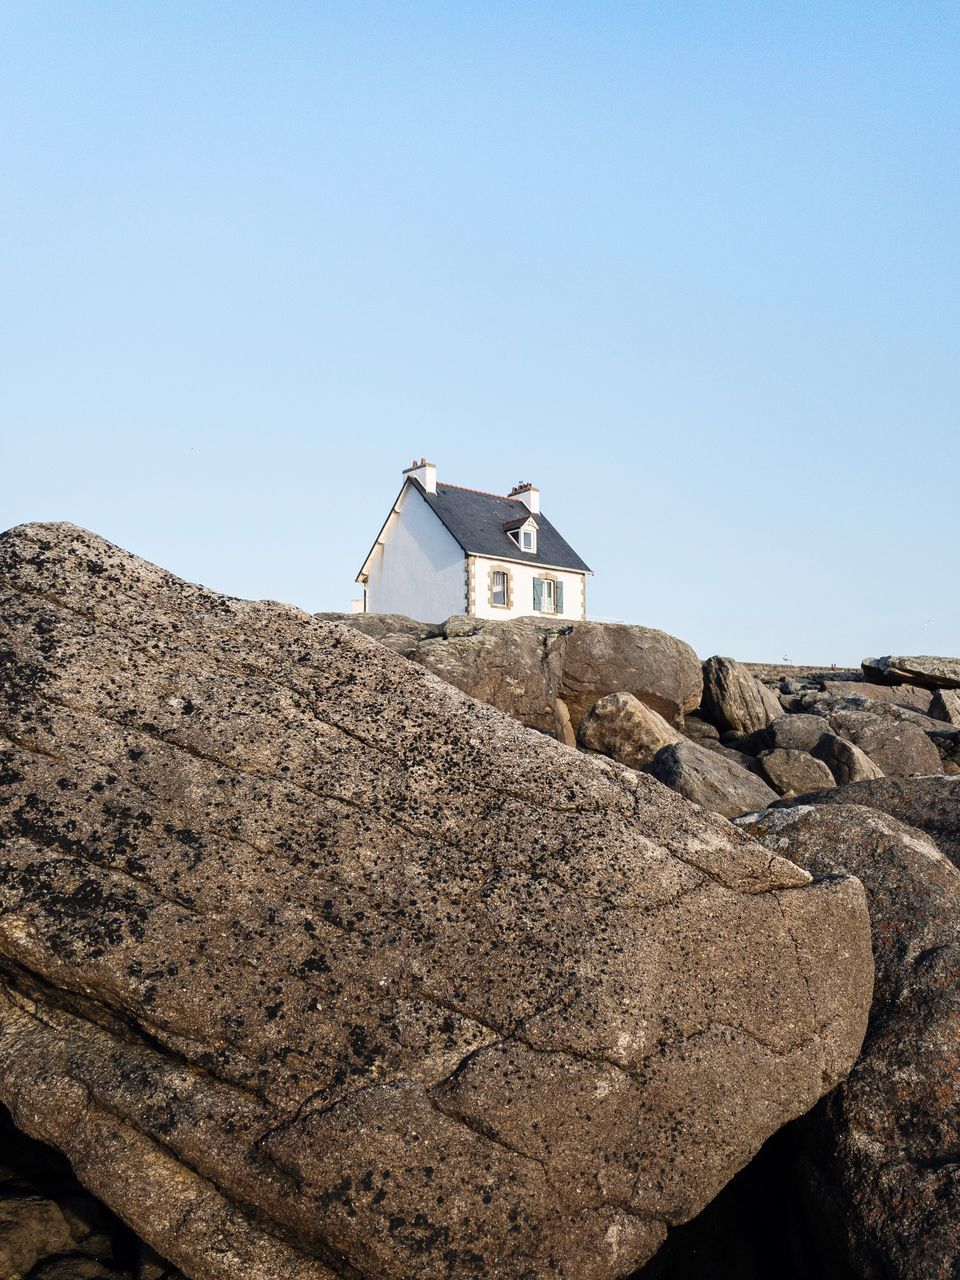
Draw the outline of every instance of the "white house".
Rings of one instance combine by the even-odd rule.
[[[356,579],[364,587],[363,612],[398,613],[426,622],[438,622],[458,613],[496,620],[528,615],[580,620],[586,617],[586,576],[592,572],[540,511],[540,491],[529,484],[518,485],[505,497],[436,481],[436,467],[422,459],[403,472],[404,484]]]

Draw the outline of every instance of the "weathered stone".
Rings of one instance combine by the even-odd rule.
[[[568,706],[573,725],[578,726],[583,716],[600,697],[619,691],[629,692],[678,727],[682,727],[684,714],[700,704],[702,685],[700,662],[690,646],[666,633],[646,627],[586,622],[573,623],[562,644],[560,694]]]
[[[79,1178],[193,1280],[442,1280],[475,1274],[501,1280],[614,1280],[650,1257],[671,1224],[693,1216],[781,1123],[805,1111],[851,1067],[865,1027],[872,974],[863,890],[853,878],[816,879],[640,774],[536,735],[360,634],[281,605],[238,601],[184,583],[72,526],[25,526],[0,537],[3,648],[0,717],[0,1095],[20,1127],[66,1152]]]
[[[929,714],[932,718],[940,720],[960,728],[960,696],[952,690],[938,690],[933,695],[929,709]]]
[[[32,1196],[25,1196],[20,1198],[0,1200],[0,1276],[17,1280],[27,1276],[43,1259],[73,1251],[73,1241],[65,1219],[58,1206],[52,1201]]]
[[[800,794],[835,785],[833,776],[826,764],[804,751],[784,748],[762,752],[759,758],[766,778],[779,794]]]
[[[836,733],[861,749],[883,772],[885,776],[907,776],[941,772],[941,759],[935,745],[920,727],[907,721],[863,711],[838,711],[829,716],[829,723]]]
[[[870,681],[895,684],[906,683],[932,689],[941,688],[960,688],[960,658],[925,656],[887,656],[876,659],[870,658],[864,659],[861,665],[865,678]]]
[[[136,1260],[142,1246],[124,1224],[102,1204],[89,1195],[76,1180],[65,1158],[59,1153],[16,1130],[5,1108],[0,1107],[0,1276],[5,1280],[41,1280],[48,1276],[65,1280],[142,1280]],[[156,1275],[178,1280],[178,1273],[164,1264],[164,1270]]]
[[[719,742],[719,731],[715,726],[695,713],[690,713],[684,717],[683,735],[702,745]]]
[[[574,746],[580,720],[597,700],[611,693],[627,691],[680,727],[685,713],[698,705],[701,688],[700,663],[692,649],[677,639],[654,629],[616,624],[548,622],[531,617],[498,622],[457,615],[434,627],[393,615],[316,615],[359,630],[421,665],[468,694],[489,703],[524,724]]]
[[[811,754],[821,761],[827,766],[838,785],[844,785],[883,777],[883,770],[868,757],[864,751],[847,740],[832,733],[825,733],[811,750]]]
[[[944,854],[960,868],[960,776],[926,776],[920,777],[870,780],[800,798],[802,803],[861,805],[875,809],[927,834]],[[794,802],[780,801],[777,808]]]
[[[822,716],[841,733],[847,712],[854,712],[860,715],[859,724],[865,725],[864,714],[889,723],[911,725],[925,733],[939,755],[940,765],[935,764],[931,753],[919,741],[915,733],[908,733],[909,745],[908,759],[915,759],[919,752],[920,765],[915,765],[913,771],[940,772],[952,772],[960,770],[960,728],[901,704],[878,702],[859,697],[838,697],[832,694],[819,692],[805,695],[799,700],[804,713]],[[876,729],[876,737],[888,737],[895,742],[897,731]],[[896,767],[903,769],[904,763],[902,758]]]
[[[629,693],[616,693],[599,700],[581,720],[577,741],[584,749],[605,755],[632,768],[639,769],[648,764],[662,747],[679,740],[683,736],[656,712]]]
[[[880,702],[901,706],[925,714],[930,714],[931,692],[913,685],[886,685],[862,681],[831,681],[820,681],[820,691],[835,697],[863,699],[867,704]],[[871,709],[868,704],[864,709]]]
[[[779,717],[753,735],[755,742],[755,748],[758,752],[778,749],[812,752],[824,735],[833,732],[823,716],[808,714],[786,714]]]
[[[940,770],[944,773],[960,773],[960,727],[946,724],[942,729],[929,731],[927,735],[930,741],[938,752],[940,760]]]
[[[783,715],[783,708],[776,694],[754,677],[740,664],[728,658],[713,656],[703,664],[703,684],[702,713],[721,729],[749,735]]]
[[[832,805],[774,810],[742,824],[777,854],[785,854],[816,875],[853,872],[864,882],[869,898],[877,968],[875,998],[863,1052],[848,1080],[795,1128],[802,1156],[800,1164],[820,1221],[810,1224],[842,1249],[841,1265],[825,1274],[951,1280],[960,1270],[960,1183],[956,1163],[960,1144],[960,875],[928,837],[888,816],[863,807]],[[866,787],[917,785],[893,783],[862,784]]]
[[[763,776],[762,767],[755,756],[728,746],[714,740],[704,739],[698,746],[720,755],[736,764],[747,771],[761,777]]]
[[[648,773],[666,786],[703,808],[728,818],[765,808],[777,799],[777,794],[759,777],[725,755],[685,740],[661,749],[647,768]]]
[[[864,696],[840,696],[827,692],[815,691],[802,695],[800,701],[803,713],[823,716],[829,719],[836,713],[852,711],[869,714],[895,722],[913,724],[925,731],[937,728],[942,728],[942,724],[927,714],[898,703],[878,701]]]
[[[430,624],[420,622],[404,615],[363,613],[355,614],[319,613],[314,616],[321,620],[347,624],[376,640],[396,652],[415,660],[418,646],[422,641],[436,638],[443,635],[443,623]]]

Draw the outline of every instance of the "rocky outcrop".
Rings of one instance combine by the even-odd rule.
[[[925,833],[934,841],[943,854],[960,867],[960,776],[926,776],[924,777],[869,780],[833,790],[820,792],[800,798],[800,803],[859,805],[875,809]]]
[[[127,1227],[78,1183],[63,1155],[17,1132],[6,1109],[0,1108],[0,1275],[6,1280],[183,1280],[182,1276],[138,1240]]]
[[[695,710],[701,701],[702,683],[700,661],[690,646],[666,633],[647,627],[581,622],[572,624],[564,638],[561,663],[560,696],[568,707],[571,721],[575,728],[592,705],[607,693],[628,691],[677,727],[682,726],[684,713]]]
[[[458,616],[434,627],[395,615],[360,614],[356,615],[325,615],[368,635],[380,643],[429,670],[454,687],[493,706],[527,726],[574,746],[576,723],[571,723],[567,706],[559,699],[565,627],[522,618],[501,622],[488,622]]]
[[[956,658],[928,656],[888,656],[878,658],[866,658],[861,664],[865,678],[869,681],[891,684],[911,684],[931,689],[944,688],[960,688],[960,659]]]
[[[456,616],[438,625],[423,624],[397,615],[355,614],[321,614],[318,618],[348,625],[423,666],[461,690],[490,704],[526,725],[574,746],[580,721],[594,703],[611,693],[628,692],[676,726],[682,726],[684,713],[699,705],[701,690],[700,663],[693,650],[683,642],[655,629],[617,624],[547,622],[529,617],[500,622]]]
[[[760,751],[777,749],[813,752],[825,734],[832,732],[824,717],[817,715],[796,713],[798,714],[783,714],[754,735],[756,749]]]
[[[647,768],[648,773],[669,788],[705,809],[729,818],[766,808],[777,799],[777,792],[759,777],[728,756],[684,740],[661,749]]]
[[[761,752],[759,759],[765,776],[773,788],[781,795],[805,793],[834,785],[834,778],[826,764],[804,751],[782,748]]]
[[[698,744],[710,746],[719,744],[719,732],[716,727],[697,713],[691,713],[684,716],[683,734]]]
[[[761,759],[768,753],[776,751],[808,754],[827,767],[830,776],[819,785],[841,784],[884,776],[882,770],[869,759],[862,750],[836,734],[825,716],[796,713],[781,716],[764,729],[750,736],[749,742],[752,749],[758,752]]]
[[[932,730],[928,732],[927,736],[937,751],[940,759],[940,770],[946,774],[960,773],[960,727],[949,725],[940,730]]]
[[[883,777],[882,770],[865,753],[861,748],[834,734],[830,733],[822,736],[812,750],[812,754],[827,766],[837,784],[844,785]]]
[[[702,713],[722,730],[728,730],[740,734],[749,734],[761,729],[783,714],[783,709],[776,694],[755,678],[740,664],[728,658],[716,656],[708,659],[703,665],[703,688]]]
[[[929,714],[932,718],[940,720],[956,727],[960,727],[960,696],[952,690],[938,690],[933,696],[929,708]]]
[[[960,1266],[960,1180],[957,1176],[960,1121],[960,874],[928,837],[886,815],[864,807],[832,805],[774,810],[742,824],[770,848],[818,875],[855,873],[867,888],[874,931],[877,974],[875,998],[862,1055],[846,1082],[796,1128],[800,1172],[811,1208],[810,1228],[839,1249],[838,1265],[820,1274],[953,1280]],[[863,787],[917,786],[890,781]]]
[[[911,708],[897,704],[878,702],[859,697],[842,697],[822,692],[806,692],[796,700],[796,710],[803,714],[823,717],[834,732],[853,740],[872,757],[884,773],[894,776],[952,771],[955,760],[960,768],[960,729]]]
[[[829,717],[829,723],[836,733],[861,749],[882,771],[885,776],[907,776],[941,772],[941,760],[937,748],[924,731],[917,725],[891,716],[853,710],[836,712]]]
[[[656,712],[629,693],[616,693],[599,700],[581,720],[577,740],[584,749],[605,755],[632,768],[639,769],[650,763],[660,749],[680,740],[682,735]]]
[[[3,637],[0,698],[0,1094],[20,1129],[63,1150],[81,1181],[193,1280],[440,1280],[481,1274],[494,1280],[614,1280],[649,1258],[671,1225],[694,1215],[781,1124],[808,1109],[854,1062],[865,1026],[872,975],[863,890],[851,877],[815,878],[641,774],[551,743],[358,633],[277,604],[236,601],[187,584],[69,525],[25,526],[0,537]]]
[[[897,705],[925,714],[930,714],[930,708],[932,695],[930,690],[906,684],[887,685],[862,681],[824,680],[818,683],[820,691],[837,698],[853,698],[862,699],[866,703],[881,703]],[[864,709],[870,709],[869,705],[865,705]]]

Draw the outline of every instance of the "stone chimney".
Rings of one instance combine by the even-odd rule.
[[[436,466],[422,458],[418,463],[415,458],[410,467],[404,470],[403,474],[420,482],[426,492],[430,494],[436,494]]]
[[[516,485],[510,492],[508,496],[524,503],[532,514],[538,514],[540,510],[540,491],[528,481]]]

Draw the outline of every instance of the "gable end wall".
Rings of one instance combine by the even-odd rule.
[[[428,623],[440,622],[453,615],[467,611],[466,563],[463,551],[414,486],[407,484],[401,493],[396,516],[384,531],[383,542],[374,553],[366,586],[366,611],[373,613],[397,613]]]

